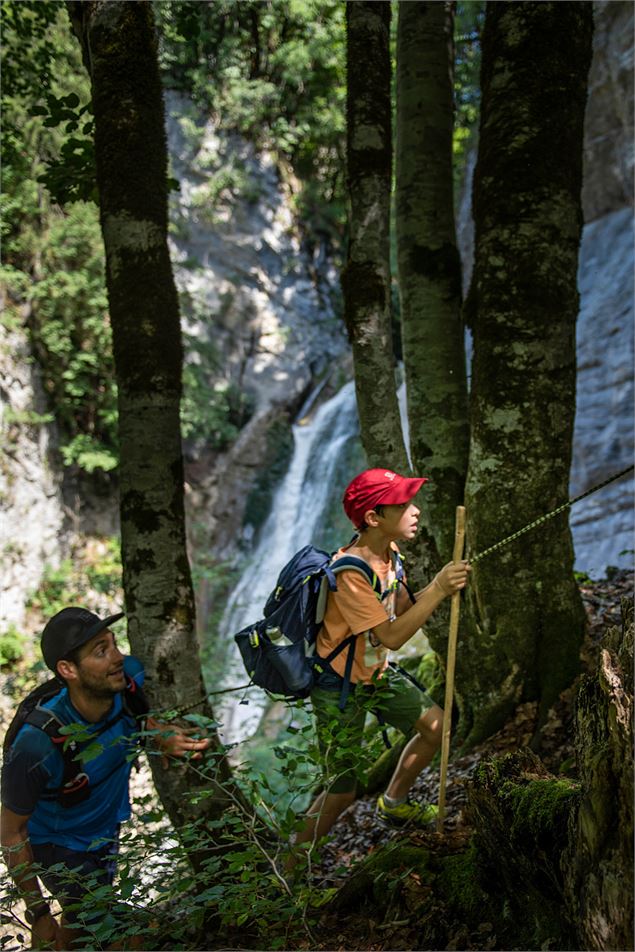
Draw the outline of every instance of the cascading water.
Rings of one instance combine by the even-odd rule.
[[[358,432],[358,425],[354,384],[349,382],[332,399],[320,407],[308,424],[295,424],[293,428],[294,450],[289,470],[275,494],[271,511],[259,535],[259,539],[230,598],[220,626],[221,637],[232,645],[225,681],[228,686],[245,681],[245,671],[232,635],[261,616],[264,604],[277,579],[280,570],[298,549],[315,541],[330,506],[338,504],[341,493],[351,474],[345,475],[342,487],[336,483],[335,476],[343,454]],[[217,707],[219,719],[222,723],[221,734],[225,743],[236,743],[251,735],[257,727],[266,704],[266,696],[260,688],[251,688],[244,692],[247,704],[239,703],[231,695]]]

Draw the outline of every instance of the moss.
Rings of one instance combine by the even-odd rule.
[[[512,844],[515,840],[533,840],[536,848],[546,846],[552,851],[559,843],[564,847],[566,840],[568,819],[572,809],[576,807],[579,799],[579,787],[568,780],[552,779],[534,780],[527,785],[521,786],[508,781],[501,789],[501,798],[511,801],[513,816],[511,831]]]
[[[511,886],[500,878],[499,871],[492,870],[479,851],[476,840],[472,840],[466,852],[441,858],[435,884],[436,889],[449,908],[450,918],[464,921],[475,930],[485,921],[491,922],[498,939],[498,948],[538,949],[545,947],[565,949],[573,947],[568,925],[560,902],[547,899],[542,891],[527,884]]]
[[[482,870],[477,848],[472,840],[466,852],[443,857],[438,875],[437,885],[447,903],[461,916],[470,921],[481,922],[485,917],[485,907],[492,901],[482,887]]]

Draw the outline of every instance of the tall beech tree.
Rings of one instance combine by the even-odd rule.
[[[108,293],[118,391],[120,462],[119,466],[123,577],[130,644],[145,664],[150,705],[156,709],[189,709],[212,716],[206,703],[195,630],[195,606],[186,544],[179,406],[181,393],[182,350],[179,310],[167,244],[167,157],[162,92],[159,77],[151,2],[72,2],[67,5],[90,74],[95,124],[95,147],[101,224],[106,256]],[[176,827],[194,815],[218,816],[237,793],[217,737],[214,797],[201,799],[196,809],[187,793],[197,787],[197,776],[186,770],[152,770],[161,799]]]
[[[355,0],[346,4],[347,47],[347,186],[350,209],[348,255],[342,278],[346,321],[353,352],[357,400],[363,446],[370,466],[390,466],[402,472],[409,470],[397,400],[391,326],[390,207],[392,167],[390,25],[390,2]]]
[[[453,130],[453,15],[451,3],[425,1],[398,5],[396,160],[396,233],[403,350],[406,375],[411,457],[414,471],[432,478],[420,499],[429,545],[425,547],[426,575],[434,571],[452,555],[456,506],[462,502],[467,465],[468,432],[464,337],[461,313],[461,268],[456,239],[453,198],[452,144]]]
[[[567,499],[575,402],[575,325],[579,305],[576,278],[581,227],[582,134],[593,29],[591,2],[511,2],[488,4],[482,45],[482,104],[478,158],[474,185],[475,263],[467,310],[474,337],[470,415],[471,439],[466,495],[469,544],[473,554]],[[541,716],[576,675],[585,617],[572,571],[574,549],[565,515],[529,535],[523,544],[506,547],[475,566],[468,594],[469,629],[458,650],[457,683],[465,732],[473,743],[497,730],[520,701],[538,700]]]

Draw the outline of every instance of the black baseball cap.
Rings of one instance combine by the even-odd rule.
[[[68,607],[63,609],[50,619],[44,628],[41,638],[41,651],[47,667],[56,673],[56,666],[58,661],[67,657],[74,650],[87,642],[96,635],[123,617],[125,613],[121,612],[103,619],[92,612],[80,607]]]

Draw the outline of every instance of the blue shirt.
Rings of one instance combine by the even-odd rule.
[[[2,767],[2,803],[16,814],[28,816],[28,833],[32,843],[53,843],[73,850],[90,851],[115,838],[119,824],[130,817],[129,781],[135,747],[132,737],[140,729],[135,720],[128,715],[116,716],[122,711],[122,694],[115,695],[111,710],[101,721],[94,723],[85,721],[72,705],[67,689],[63,688],[56,696],[41,706],[51,709],[64,724],[81,725],[87,732],[97,734],[98,754],[77,767],[88,775],[91,791],[86,800],[71,807],[65,807],[55,799],[42,799],[42,794],[60,788],[63,777],[63,758],[47,734],[38,728],[26,723],[20,730]],[[124,672],[140,686],[144,683],[144,671],[138,659],[129,656],[124,659]],[[111,719],[115,721],[101,734],[99,729]]]

